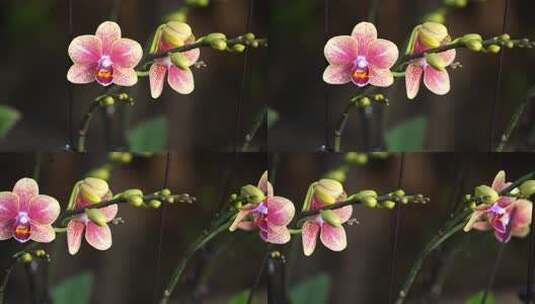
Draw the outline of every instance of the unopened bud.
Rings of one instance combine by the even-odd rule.
[[[103,106],[110,106],[114,104],[114,98],[108,95],[99,100],[100,105]]]
[[[396,196],[400,198],[404,197],[405,195],[405,191],[401,189],[398,190],[392,193]]]
[[[360,98],[358,101],[358,105],[363,108],[369,107],[371,104],[371,102],[369,98],[365,96],[365,97]]]
[[[394,208],[396,204],[395,202],[390,200],[385,200],[387,201],[383,201],[382,204],[383,207],[388,209],[392,209]]]
[[[421,25],[418,31],[418,36],[421,43],[427,47],[434,48],[440,46],[444,40],[448,37],[448,30],[443,24],[435,22],[426,22]]]
[[[85,210],[85,213],[90,220],[97,225],[102,227],[106,225],[106,218],[103,213],[99,210],[94,208],[90,208]]]
[[[226,49],[227,48],[227,44],[225,40],[221,39],[214,39],[210,44],[212,48],[217,50],[222,51]]]
[[[46,251],[42,249],[39,249],[35,251],[35,255],[38,257],[42,257],[46,256]]]
[[[440,55],[435,53],[426,53],[425,56],[426,62],[432,67],[436,70],[440,71],[444,71],[446,65],[444,61]]]
[[[162,189],[160,192],[161,195],[164,196],[169,196],[173,193],[168,189]]]
[[[520,192],[523,197],[529,198],[535,194],[535,180],[529,180],[522,183],[519,188]]]
[[[376,208],[377,206],[377,199],[373,197],[366,197],[362,199],[362,202],[363,206],[370,208]]]
[[[314,193],[319,200],[326,204],[332,204],[336,202],[338,198],[344,194],[344,190],[342,184],[336,180],[330,179],[322,179],[317,182]]]
[[[503,41],[507,41],[510,40],[510,35],[506,33],[505,33],[501,35],[500,34],[499,39]]]
[[[173,53],[170,57],[172,63],[177,67],[182,70],[189,70],[189,66],[191,66],[191,63],[189,59],[183,54],[179,52],[175,53]]]
[[[244,36],[245,39],[249,41],[253,41],[256,38],[254,33],[246,33]]]
[[[246,48],[245,45],[241,44],[236,44],[232,46],[232,49],[233,51],[241,53],[241,52],[245,51]]]
[[[477,52],[481,51],[482,47],[482,45],[481,41],[477,40],[469,40],[464,43],[467,48],[475,52]]]
[[[342,227],[342,224],[339,216],[332,210],[320,210],[320,214],[322,219],[329,224],[335,227]]]
[[[27,253],[22,254],[19,258],[20,262],[25,263],[31,263],[33,259],[31,254],[26,252]]]
[[[475,188],[475,196],[480,198],[484,204],[491,204],[495,202],[499,199],[499,195],[498,194],[494,189],[490,187],[485,185],[482,185]]]
[[[134,195],[133,196],[129,196],[126,198],[131,205],[135,207],[139,207],[143,205],[143,197]]]
[[[82,198],[87,201],[92,203],[96,203],[100,202],[103,197],[109,192],[109,187],[106,181],[102,179],[91,177],[86,177],[79,186],[79,192]]]
[[[255,204],[255,203],[259,203],[265,200],[265,196],[264,192],[257,187],[253,185],[246,185],[241,188],[241,196],[247,199],[247,202]]]
[[[204,41],[205,41],[210,44],[216,40],[226,40],[226,35],[222,33],[210,33],[204,37]]]
[[[377,194],[376,191],[372,190],[363,190],[353,195],[354,199],[358,200],[362,200],[366,198],[377,198]]]
[[[168,44],[173,47],[180,47],[184,45],[186,40],[190,39],[192,36],[192,32],[191,27],[187,24],[183,22],[175,21],[169,21],[163,26],[162,33],[162,39]]]
[[[156,209],[160,207],[162,203],[160,202],[162,201],[156,200],[152,200],[150,201],[149,202],[149,206]]]
[[[487,47],[487,51],[491,52],[492,53],[498,53],[500,50],[501,49],[500,46],[496,45],[492,44],[494,45],[491,45]]]

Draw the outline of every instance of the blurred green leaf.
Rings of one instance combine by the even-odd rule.
[[[270,129],[279,119],[279,113],[274,110],[270,108],[268,108],[267,111],[267,128]]]
[[[481,304],[482,302],[483,297],[484,293],[485,292],[481,291],[469,297],[465,302],[465,304]],[[485,304],[495,304],[496,302],[495,298],[492,293],[489,293],[487,296]]]
[[[136,152],[156,152],[165,150],[167,143],[167,119],[162,116],[152,118],[148,119],[138,125],[128,132],[127,139],[131,151]]]
[[[328,299],[330,287],[330,279],[328,275],[323,273],[314,276],[301,282],[293,287],[290,292],[291,303],[296,304],[321,304],[328,303]]]
[[[91,273],[85,272],[69,278],[65,280],[57,286],[52,290],[52,295],[53,303],[58,304],[70,304],[74,303],[79,304],[89,304],[91,299],[91,293],[93,286],[94,281],[94,277]]]
[[[228,300],[227,304],[246,304],[249,294],[249,290],[245,290],[234,296],[230,299]]]
[[[19,112],[11,107],[0,105],[0,138],[3,138],[7,133],[15,124],[20,118],[21,116]]]
[[[385,135],[385,139],[388,151],[420,151],[423,149],[427,124],[427,118],[420,116],[412,118],[387,131]]]

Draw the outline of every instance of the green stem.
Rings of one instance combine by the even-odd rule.
[[[4,304],[4,301],[5,293],[10,276],[15,264],[10,265],[5,271],[2,281],[0,285],[0,304]]]
[[[535,96],[535,85],[528,91],[528,95],[524,101],[519,105],[511,118],[507,127],[505,131],[501,137],[500,142],[496,150],[498,152],[503,152],[508,141],[513,132],[517,126],[522,116],[528,105]]]
[[[89,109],[85,115],[81,125],[78,132],[79,138],[78,136],[77,151],[80,152],[86,152],[85,144],[87,136],[87,134],[92,118],[94,115],[97,109],[101,106],[100,101],[99,99],[95,99],[90,105]]]
[[[267,118],[267,108],[263,107],[259,112],[254,121],[251,127],[247,132],[244,142],[241,148],[242,153],[243,152],[247,152],[252,141],[257,132],[262,125],[262,124]]]
[[[197,239],[187,250],[185,254],[180,262],[176,267],[166,288],[163,293],[160,304],[165,304],[169,303],[171,295],[177,286],[184,271],[190,259],[194,256],[196,252],[202,248],[210,241],[221,233],[227,230],[230,226],[234,217],[227,214],[222,216],[222,220],[219,220],[220,223],[216,225],[210,230],[206,231],[200,236]]]

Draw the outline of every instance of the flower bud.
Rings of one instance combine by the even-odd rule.
[[[102,227],[106,225],[106,218],[103,213],[99,210],[98,209],[88,208],[90,209],[85,209],[85,213],[90,220],[97,225]]]
[[[166,21],[185,22],[187,21],[187,16],[186,12],[182,10],[178,10],[178,11],[173,12],[165,16],[164,18]]]
[[[88,177],[92,177],[104,180],[108,180],[110,176],[110,171],[106,168],[100,168],[90,171],[87,175]]]
[[[46,251],[42,249],[39,249],[35,251],[35,255],[38,257],[42,257],[46,256]]]
[[[353,198],[356,200],[362,200],[366,198],[377,198],[377,195],[376,191],[372,190],[363,190],[353,195]]]
[[[466,43],[468,41],[472,40],[481,41],[483,40],[480,34],[474,33],[469,33],[471,34],[466,34],[462,37],[460,38],[460,42],[462,43]]]
[[[373,197],[369,196],[371,197],[366,197],[362,199],[362,202],[363,206],[370,208],[374,208],[377,207],[377,199]]]
[[[519,188],[520,192],[523,197],[529,198],[535,194],[535,180],[529,180],[522,183]]]
[[[252,203],[254,204],[259,203],[265,200],[265,195],[262,190],[261,191],[258,187],[251,185],[246,185],[241,188],[241,196],[245,198],[247,198],[246,199],[248,203]]]
[[[204,41],[205,41],[210,44],[216,40],[226,40],[226,35],[222,33],[217,33],[211,33],[207,35],[204,37]]]
[[[482,202],[486,204],[491,204],[495,202],[499,199],[499,195],[498,194],[494,189],[490,187],[485,185],[482,185],[475,188],[475,196],[481,198]]]
[[[143,192],[139,189],[130,189],[123,192],[122,195],[125,198],[127,198],[131,196],[143,196]]]
[[[341,182],[345,181],[346,177],[346,173],[345,171],[341,169],[339,169],[331,171],[325,175],[326,178],[333,179],[337,181]]]
[[[482,47],[482,45],[481,41],[475,40],[468,40],[464,43],[467,48],[473,51],[477,52],[481,51]]]
[[[179,52],[171,54],[170,58],[172,63],[177,67],[182,70],[189,70],[189,66],[191,66],[191,62],[190,61],[186,56]]]
[[[388,209],[392,209],[394,208],[396,204],[395,202],[390,200],[385,200],[387,201],[383,201],[382,204],[383,207]]]
[[[314,193],[318,199],[322,202],[326,204],[332,204],[336,202],[338,198],[344,194],[343,185],[339,182],[335,180],[331,179],[322,179],[317,182]]]
[[[405,196],[405,191],[401,189],[398,189],[400,190],[395,190],[397,191],[393,192],[393,196],[394,195],[399,198],[401,198]]]
[[[241,44],[236,44],[232,46],[232,49],[233,51],[241,53],[241,52],[245,51],[246,48],[245,45]]]
[[[31,263],[33,259],[31,254],[27,252],[23,254],[19,257],[19,261],[23,263]]]
[[[510,35],[506,33],[505,33],[501,35],[500,34],[499,39],[503,41],[507,41],[510,40]]]
[[[338,215],[332,210],[320,210],[320,215],[323,220],[329,224],[335,227],[342,227],[342,224],[340,219]]]
[[[423,19],[425,21],[439,23],[443,24],[445,21],[445,17],[443,13],[441,12],[434,12],[424,16]]]
[[[162,189],[160,192],[161,195],[164,196],[169,196],[173,193],[168,189]]]
[[[169,21],[163,26],[162,31],[162,38],[164,42],[172,47],[180,47],[184,45],[186,40],[190,39],[192,36],[192,32],[191,27],[187,24],[182,22],[176,21]]]
[[[448,37],[448,30],[443,24],[435,22],[426,22],[421,25],[418,31],[418,36],[422,44],[427,47],[434,48],[440,46],[444,40]]]
[[[162,203],[160,202],[162,201],[156,200],[153,200],[149,201],[149,206],[152,208],[156,209],[160,207]]]
[[[100,105],[103,106],[110,106],[114,104],[114,99],[113,97],[108,95],[99,100]]]
[[[444,61],[440,55],[435,53],[426,53],[425,56],[426,62],[437,71],[444,71],[446,65]]]
[[[500,46],[496,45],[492,44],[494,45],[491,45],[487,47],[487,51],[491,52],[492,53],[498,53],[500,50],[501,49]]]
[[[256,38],[254,33],[248,32],[250,33],[246,33],[244,36],[245,39],[249,41],[253,41]]]
[[[211,42],[210,43],[211,47],[216,50],[222,51],[226,49],[227,48],[227,44],[225,40],[223,39],[216,39]]]
[[[102,179],[91,177],[86,177],[79,186],[80,195],[83,199],[92,203],[96,203],[100,202],[103,197],[110,191],[108,185],[106,181]]]
[[[510,41],[507,41],[505,44],[506,47],[509,48],[514,48],[514,42]]]
[[[358,100],[358,105],[363,108],[369,107],[371,104],[371,102],[369,98],[365,96],[366,97],[363,97],[359,99]]]
[[[133,206],[135,207],[139,207],[143,205],[143,198],[142,196],[132,195],[133,196],[129,196],[126,198],[129,203]]]

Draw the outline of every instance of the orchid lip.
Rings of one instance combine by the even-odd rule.
[[[505,214],[506,210],[502,207],[500,206],[496,203],[495,203],[490,207],[489,211],[495,214],[501,215]]]
[[[31,234],[31,228],[30,219],[27,212],[19,212],[19,213],[16,218],[15,222],[13,226],[13,237],[18,241],[22,243],[23,243],[27,242],[30,238]]]
[[[263,203],[260,203],[253,211],[254,213],[258,213],[266,215],[267,213],[268,215],[268,210],[267,206]]]

